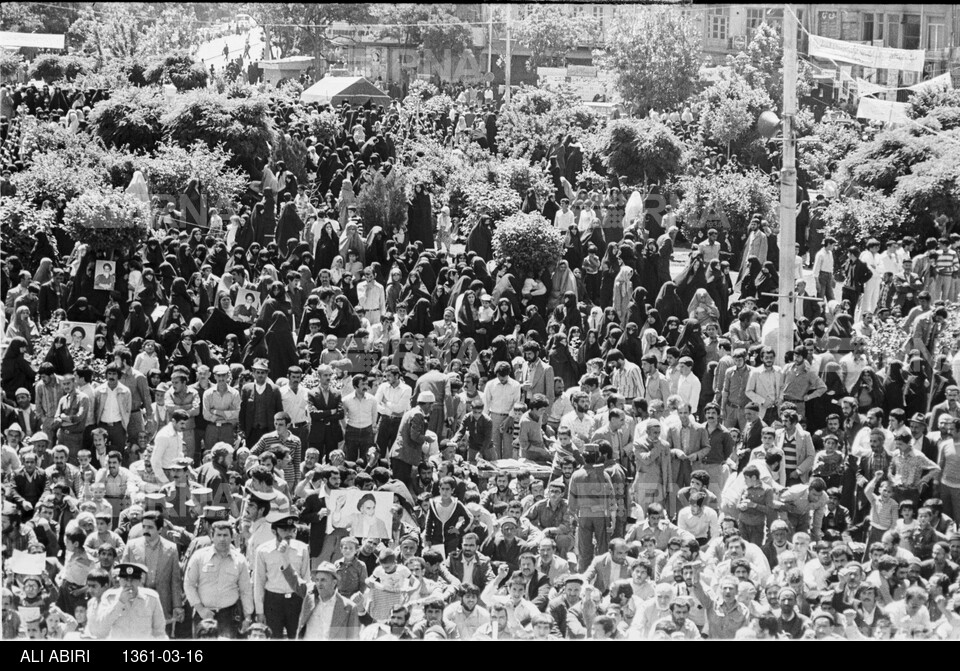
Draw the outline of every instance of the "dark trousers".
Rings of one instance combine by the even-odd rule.
[[[291,432],[299,438],[301,442],[301,451],[299,459],[293,464],[298,473],[299,471],[300,464],[305,457],[305,453],[309,446],[310,425],[305,422],[298,425],[293,425],[291,428]]]
[[[252,427],[246,436],[246,446],[252,449],[263,435],[271,430],[266,427]]]
[[[273,638],[284,638],[295,639],[297,635],[297,629],[302,603],[302,599],[295,594],[291,594],[288,598],[281,594],[265,591],[263,603],[265,622],[270,629]]]
[[[402,482],[412,489],[412,479],[413,467],[409,464],[397,458],[391,458],[391,468],[394,478]]]
[[[402,417],[381,416],[379,428],[376,437],[376,443],[381,455],[386,455],[392,446],[396,438]]]
[[[126,449],[127,433],[122,423],[118,422],[111,424],[101,422],[97,425],[107,431],[108,444],[110,449],[119,451],[126,454]]]
[[[372,426],[368,427],[358,428],[347,425],[344,438],[344,450],[346,461],[356,461],[360,454],[364,454],[369,447],[375,444]]]
[[[234,639],[240,638],[240,627],[243,615],[241,603],[237,602],[233,606],[222,608],[214,613],[214,618],[218,624],[218,636]],[[202,619],[194,610],[192,625],[192,629],[193,637],[196,638],[198,626]]]
[[[315,419],[311,427],[309,445],[317,449],[321,452],[321,456],[326,456],[339,447],[339,443],[343,438],[343,434],[338,421],[334,420],[328,422],[318,421]]]

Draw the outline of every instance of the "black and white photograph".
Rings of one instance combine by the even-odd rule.
[[[0,438],[3,490],[3,662],[250,664],[259,658],[219,643],[232,640],[373,641],[960,641],[960,4],[662,2],[332,3],[168,3],[4,2],[0,17]]]
[[[348,535],[360,538],[376,538],[384,540],[389,538],[392,525],[391,507],[393,503],[393,497],[390,493],[380,492],[365,492],[354,489],[342,489],[331,492],[329,497],[330,509],[328,532],[338,529],[346,530]]]
[[[256,321],[260,308],[260,298],[259,293],[255,290],[242,288],[237,290],[236,303],[233,309],[234,318],[238,321],[249,323]]]
[[[86,323],[78,322],[64,321],[59,323],[58,328],[58,335],[65,337],[69,347],[80,348],[90,353],[93,349],[97,325],[94,323]]]
[[[116,268],[112,261],[99,260],[96,264],[94,280],[94,289],[113,291],[116,279],[115,276]]]

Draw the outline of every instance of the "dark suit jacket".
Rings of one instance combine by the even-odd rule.
[[[172,609],[183,607],[183,586],[179,563],[177,547],[172,541],[160,538],[161,549],[155,579],[145,581],[144,586],[151,587],[158,592],[166,619],[172,617]],[[147,565],[146,556],[146,538],[140,537],[129,541],[125,548],[121,562],[132,562]]]
[[[41,431],[41,420],[32,405],[31,408],[26,412],[18,408],[15,412],[15,421],[19,424],[22,431],[25,432],[24,440],[26,440],[35,433]],[[25,420],[25,415],[29,415],[30,421],[30,433],[27,435],[27,424]],[[51,440],[56,437],[50,436]]]
[[[309,553],[311,558],[318,557],[321,551],[325,537],[326,531],[326,519],[318,516],[319,511],[326,507],[325,501],[325,497],[320,497],[318,493],[314,492],[307,496],[304,502],[299,518],[301,522],[310,524],[309,539]]]
[[[583,576],[585,584],[591,584],[604,595],[609,592],[611,584],[611,572],[613,564],[610,553],[608,552],[595,558]],[[627,571],[629,574],[630,566],[633,560],[627,558]]]
[[[254,408],[255,388],[254,383],[246,383],[241,390],[241,399],[239,415],[240,428],[246,435],[254,428],[255,406]],[[268,382],[265,391],[260,401],[266,404],[267,425],[266,430],[273,430],[273,415],[283,410],[280,390],[274,385]]]
[[[66,309],[67,286],[61,284],[59,297],[49,281],[41,285],[39,295],[39,304],[38,309],[41,322],[44,322],[52,316],[53,312],[59,309]]]
[[[476,556],[476,562],[473,569],[472,583],[478,587],[481,591],[486,587],[489,582],[495,579],[495,575],[491,567],[491,560],[486,556],[478,552]],[[446,560],[446,567],[449,572],[461,582],[464,580],[464,567],[461,550],[449,555]]]
[[[24,470],[22,469],[13,475],[13,481],[14,487],[9,493],[9,498],[19,505],[21,508],[24,501],[29,502],[34,508],[45,491],[47,483],[46,473],[39,467],[35,470],[32,482],[28,481]]]
[[[359,618],[356,605],[351,601],[336,592],[333,597],[335,601],[332,619],[330,625],[330,639],[359,639],[360,627]],[[303,638],[307,624],[319,601],[319,596],[315,582],[305,583],[301,581],[296,592],[303,598],[297,631],[298,638]]]
[[[319,388],[310,391],[307,396],[308,404],[308,409],[311,414],[311,443],[313,443],[313,436],[317,432],[325,429],[331,436],[329,440],[333,441],[335,436],[337,442],[343,438],[342,429],[339,422],[344,416],[340,394],[330,389],[326,403]]]

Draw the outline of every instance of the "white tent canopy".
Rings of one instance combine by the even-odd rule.
[[[366,79],[362,77],[329,76],[323,78],[301,93],[301,102],[317,102],[323,104],[341,105],[343,101],[354,105],[360,105],[371,99],[376,104],[386,104],[390,103],[390,97]]]

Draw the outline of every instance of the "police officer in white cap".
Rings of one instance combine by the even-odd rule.
[[[120,587],[107,590],[102,596],[98,605],[88,614],[90,631],[96,638],[117,640],[168,639],[165,629],[166,622],[158,593],[154,590],[141,586],[148,569],[144,565],[136,563],[122,563],[117,565],[119,575]]]
[[[405,412],[401,420],[396,439],[390,454],[391,458],[391,467],[394,477],[412,488],[414,469],[422,462],[424,445],[428,443],[427,433],[429,416],[436,398],[432,391],[422,391],[417,398],[417,406]]]

